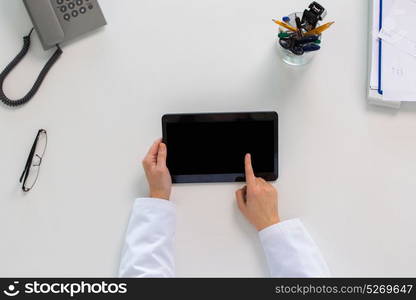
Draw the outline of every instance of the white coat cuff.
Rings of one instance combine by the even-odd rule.
[[[119,271],[119,277],[170,277],[174,276],[174,245],[175,223],[175,204],[166,200],[154,198],[138,198],[134,202],[126,234],[124,247],[122,253]]]
[[[155,208],[170,211],[175,211],[175,206],[171,201],[163,199],[156,198],[152,198],[148,197],[149,198],[138,198],[136,199],[134,204],[134,208],[138,207]]]
[[[290,231],[292,229],[298,229],[299,227],[303,228],[303,224],[301,223],[299,219],[292,219],[290,220],[284,221],[270,226],[260,231],[259,230],[259,235],[260,239],[263,244],[265,243],[272,238],[273,239],[278,239],[283,235],[284,235],[286,231]]]
[[[271,274],[274,277],[325,277],[329,276],[329,270],[317,246],[304,227],[302,223],[299,219],[293,219],[273,225],[264,229],[259,232],[259,236],[265,252]]]

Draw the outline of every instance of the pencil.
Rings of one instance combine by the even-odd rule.
[[[298,29],[293,27],[286,23],[282,22],[281,21],[272,19],[273,22],[291,31],[296,32],[298,31]]]
[[[326,30],[332,25],[336,22],[330,22],[321,26],[309,31],[304,34],[307,35],[319,35]]]

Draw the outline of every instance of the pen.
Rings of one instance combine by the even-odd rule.
[[[327,23],[310,31],[306,32],[306,35],[320,35],[323,31],[327,30],[330,26],[334,24],[336,22],[330,22],[328,23]]]
[[[299,31],[298,30],[290,25],[285,23],[278,20],[276,20],[272,19],[273,22],[291,31],[295,32]]]
[[[313,43],[311,44],[305,45],[303,48],[304,52],[310,52],[320,50],[321,47],[318,45]]]
[[[303,45],[304,44],[313,43],[317,41],[318,39],[319,41],[319,36],[317,35],[308,35],[310,36],[306,36],[302,38],[297,41],[297,44]]]

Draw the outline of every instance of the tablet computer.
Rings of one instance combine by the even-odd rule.
[[[167,164],[174,183],[219,182],[245,182],[244,159],[246,153],[250,153],[252,157],[252,162],[255,175],[269,181],[278,179],[278,116],[276,112],[245,112],[243,113],[212,113],[190,114],[171,114],[162,116],[163,140],[168,149]]]

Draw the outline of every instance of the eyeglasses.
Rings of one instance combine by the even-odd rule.
[[[23,192],[29,192],[33,188],[36,183],[38,178],[43,157],[45,153],[47,145],[47,133],[45,129],[40,129],[37,134],[35,140],[31,149],[23,172],[20,178],[20,183],[23,182],[22,187]]]

